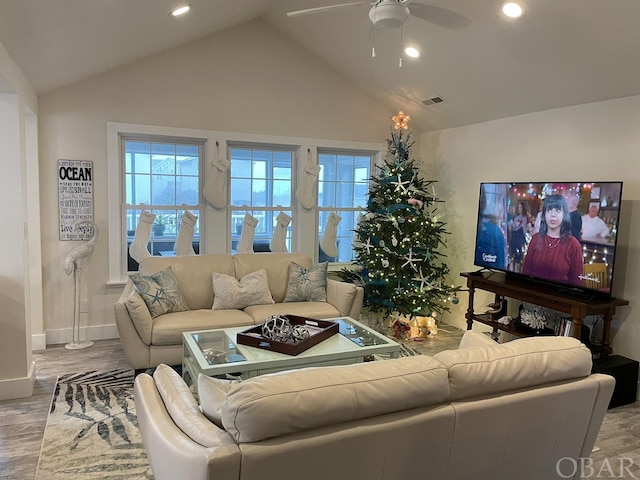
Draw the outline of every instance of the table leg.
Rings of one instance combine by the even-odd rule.
[[[581,331],[583,322],[583,318],[572,317],[572,321],[573,329],[572,336],[577,339],[581,341]]]
[[[469,287],[469,294],[468,307],[465,317],[466,315],[467,323],[467,330],[471,330],[473,325],[474,307],[474,289],[473,287]]]

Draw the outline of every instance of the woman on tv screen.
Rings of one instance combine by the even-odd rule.
[[[583,271],[583,257],[581,244],[572,234],[570,217],[567,202],[562,195],[555,194],[545,197],[539,232],[533,235],[527,249],[522,270],[523,274],[567,284],[581,285],[581,278]]]

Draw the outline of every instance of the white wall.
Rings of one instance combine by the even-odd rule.
[[[0,399],[23,397],[31,394],[35,380],[35,365],[32,361],[31,324],[41,324],[40,281],[40,250],[38,221],[38,189],[37,176],[29,178],[36,171],[37,128],[34,115],[37,110],[37,99],[35,93],[20,70],[0,43],[0,130],[0,136],[2,173],[0,177],[0,201],[3,206],[3,233],[0,237],[0,336]],[[30,223],[35,223],[35,228],[29,229]]]
[[[623,180],[624,184],[614,281],[614,295],[629,300],[630,306],[619,308],[612,324],[613,352],[640,361],[640,315],[637,310],[640,298],[640,170],[638,161],[640,150],[640,96],[636,96],[531,114],[421,135],[420,155],[428,176],[439,180],[439,195],[446,200],[447,221],[451,234],[448,263],[453,273],[452,278],[460,285],[464,285],[463,279],[457,276],[459,272],[474,270],[473,261],[479,182],[484,181],[555,181]],[[460,303],[448,317],[449,321],[463,328],[467,297],[464,293]],[[477,299],[476,306],[481,307],[481,301]]]
[[[382,143],[389,133],[391,113],[367,95],[261,21],[254,21],[244,25],[60,89],[39,97],[39,117],[42,255],[44,292],[44,327],[47,332],[47,341],[68,341],[73,318],[72,279],[63,273],[63,259],[74,244],[58,240],[57,181],[56,166],[58,159],[89,160],[94,161],[94,217],[101,231],[100,239],[86,270],[82,296],[88,302],[89,314],[81,316],[81,325],[88,326],[85,332],[89,338],[117,336],[114,324],[113,305],[122,287],[108,287],[107,174],[107,122],[117,122],[270,135]]]

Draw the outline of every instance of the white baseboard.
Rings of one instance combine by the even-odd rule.
[[[110,339],[119,338],[116,325],[110,325],[80,327],[80,341]],[[73,333],[72,328],[63,328],[65,329],[46,330],[46,345],[65,344],[71,342],[73,339]],[[32,346],[33,344],[33,335],[32,337]]]
[[[31,349],[32,351],[43,350],[46,348],[46,335],[44,334],[33,334],[31,337]]]
[[[28,397],[32,395],[36,377],[35,362],[32,362],[30,368],[28,376],[20,378],[16,378],[0,380],[0,400],[4,400]]]

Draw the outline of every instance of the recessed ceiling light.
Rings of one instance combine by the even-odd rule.
[[[415,58],[419,58],[420,56],[420,52],[417,48],[413,47],[409,47],[405,48],[405,54],[410,57]]]
[[[503,4],[502,8],[502,12],[507,16],[511,18],[521,18],[524,14],[524,8],[517,3],[513,2],[508,2]]]
[[[177,7],[170,12],[171,17],[172,16],[178,16],[182,15],[186,13],[190,10],[191,6],[189,5],[183,5],[178,7]]]

